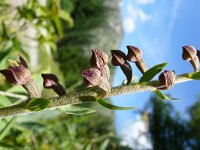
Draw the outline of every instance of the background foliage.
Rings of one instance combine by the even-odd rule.
[[[82,1],[74,0],[60,1],[54,0],[46,1],[46,5],[37,0],[29,0],[25,3],[16,2],[4,0],[0,2],[0,10],[1,14],[0,19],[0,63],[1,69],[6,68],[8,59],[17,59],[19,53],[27,60],[29,60],[31,69],[33,74],[33,78],[38,81],[43,97],[56,96],[52,91],[42,89],[42,80],[40,76],[41,72],[50,72],[54,73],[59,77],[60,81],[66,85],[68,92],[75,90],[83,84],[82,80],[79,74],[81,69],[89,67],[89,56],[92,48],[98,48],[108,52],[113,46],[117,48],[122,34],[117,0],[113,0],[109,2],[98,0],[90,0]],[[101,108],[97,108],[99,113],[95,115],[76,116],[68,115],[59,111],[44,112],[40,114],[35,114],[25,117],[14,117],[6,119],[2,119],[0,123],[0,146],[9,148],[38,149],[93,149],[121,149],[119,138],[116,137],[113,124],[113,114],[108,111],[101,112]],[[11,85],[6,82],[3,76],[0,76],[0,90],[17,94],[26,94],[23,88]],[[1,100],[0,103],[1,107],[20,102],[18,99],[0,95]],[[33,55],[36,55],[36,65],[34,65]],[[117,30],[114,24],[118,25]]]

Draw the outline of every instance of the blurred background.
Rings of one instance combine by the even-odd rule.
[[[53,73],[57,75],[60,81],[66,88],[69,93],[73,91],[80,91],[86,88],[80,75],[80,70],[90,68],[89,61],[92,49],[96,48],[104,51],[110,55],[110,50],[119,49],[127,53],[126,45],[133,45],[139,47],[143,52],[144,60],[149,68],[159,63],[168,62],[167,70],[174,70],[177,74],[181,74],[194,71],[189,63],[182,60],[182,46],[191,45],[199,49],[200,47],[199,38],[200,32],[199,28],[200,24],[200,18],[198,14],[198,9],[200,5],[199,1],[175,0],[86,0],[82,1],[78,0],[0,0],[0,70],[8,67],[8,59],[17,60],[20,53],[28,62],[34,78],[37,82],[42,92],[42,97],[51,97],[56,96],[53,91],[43,89],[42,82],[41,73]],[[180,101],[165,101],[158,98],[153,94],[147,92],[111,97],[111,103],[122,106],[136,106],[137,109],[129,111],[111,111],[97,104],[91,103],[84,104],[97,110],[96,113],[82,116],[72,115],[57,111],[47,111],[16,117],[12,117],[0,120],[0,149],[51,150],[127,150],[131,149],[140,150],[154,149],[159,150],[171,150],[200,149],[200,111],[199,90],[200,86],[196,80],[190,82],[176,85],[171,89],[165,92],[173,97],[180,99]],[[5,96],[5,92],[23,95],[27,95],[25,91],[21,86],[14,86],[6,82],[4,77],[0,74],[0,107],[4,107],[22,101],[12,97]],[[125,78],[120,68],[110,66],[111,72],[111,78],[110,82],[114,86],[120,86]],[[141,74],[132,63],[133,73],[138,80],[141,76]]]

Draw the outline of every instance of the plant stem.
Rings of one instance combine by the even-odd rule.
[[[98,89],[94,90],[88,90],[79,92],[71,93],[67,95],[58,97],[48,98],[51,100],[51,104],[45,109],[43,110],[55,109],[61,106],[68,105],[80,104],[92,100],[88,98],[91,97],[99,97],[97,96],[101,95],[102,91]],[[140,83],[125,85],[123,85],[111,88],[111,92],[110,92],[103,96],[103,98],[107,98],[118,95],[134,93],[141,92],[149,91],[153,91],[156,89],[155,87],[160,85],[161,84],[157,81],[151,81],[147,83]],[[19,115],[33,113],[33,112],[26,109],[24,109],[24,107],[26,104],[24,101],[23,103],[17,104],[15,105],[2,108],[0,108],[0,118],[5,118],[11,116],[17,116]],[[189,81],[193,79],[188,78],[188,75],[190,74],[184,74],[176,77],[176,79],[175,84],[176,84]]]

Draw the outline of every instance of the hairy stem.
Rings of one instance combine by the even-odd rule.
[[[61,106],[68,105],[80,104],[92,100],[86,98],[89,97],[99,97],[97,96],[101,95],[102,91],[97,89],[95,90],[88,90],[80,92],[71,93],[67,95],[58,97],[48,98],[51,100],[51,104],[45,109],[44,110],[54,109]],[[130,85],[123,85],[111,88],[111,91],[105,95],[104,94],[103,98],[107,98],[118,95],[134,93],[141,92],[149,91],[153,91],[156,89],[155,87],[160,85],[161,84],[157,81],[151,81],[147,83],[137,83],[133,85],[129,84]],[[19,115],[33,113],[33,112],[26,109],[24,109],[24,107],[26,104],[24,101],[23,103],[17,104],[15,105],[2,108],[0,108],[0,118],[5,118],[11,116],[17,116]],[[175,84],[176,84],[189,81],[193,79],[187,78],[188,74],[184,74],[182,75],[178,76],[177,75]]]

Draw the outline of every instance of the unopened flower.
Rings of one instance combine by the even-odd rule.
[[[19,57],[19,62],[12,66],[11,66],[7,69],[0,70],[0,74],[1,72],[5,77],[7,81],[13,84],[18,85],[23,85],[30,81],[31,77],[31,73],[28,68],[28,66],[25,61],[20,55]]]
[[[132,67],[131,66],[127,61],[124,65],[120,66],[121,69],[125,75],[127,79],[127,84],[129,84],[131,82],[132,78]]]
[[[125,61],[126,63],[127,58],[125,53],[120,50],[111,50],[112,58],[112,60],[111,61],[113,66],[119,66],[124,65]]]
[[[198,72],[199,68],[199,59],[197,54],[197,50],[192,46],[183,46],[183,49],[182,58],[187,61],[191,61],[190,62],[192,65],[194,69],[194,72]]]
[[[101,73],[101,76],[106,78],[108,81],[110,77],[110,70],[108,66],[109,65],[105,65],[100,69]]]
[[[142,58],[142,54],[143,55],[141,50],[138,48],[134,46],[127,46],[128,52],[127,56],[127,60],[131,62],[135,62],[136,65],[143,75],[146,71],[147,71],[147,69],[146,65],[143,60]]]
[[[1,72],[5,77],[7,81],[13,84],[18,85],[22,85],[23,88],[28,92],[29,96],[29,98],[38,97],[42,96],[37,85],[31,77],[31,73],[25,60],[20,56],[19,57],[19,62],[18,62],[11,60],[10,61],[10,67],[8,69],[0,70],[0,74]]]
[[[85,83],[88,87],[92,87],[97,86],[104,90],[105,92],[109,92],[110,90],[110,85],[107,79],[108,78],[106,78],[102,76],[101,75],[101,71],[99,69],[95,68],[90,68],[92,69],[89,69],[81,71],[81,74],[84,78]]]
[[[59,96],[66,95],[66,91],[64,87],[60,84],[58,79],[56,75],[52,74],[42,74],[43,80],[43,84],[44,88],[51,89],[53,89]]]
[[[108,64],[108,55],[104,52],[100,50],[94,49],[92,51],[92,57],[90,59],[90,63],[92,67],[100,69],[105,65]]]
[[[169,88],[173,87],[173,86],[175,83],[176,76],[174,72],[172,71],[164,70],[159,76],[159,82],[163,85],[159,87],[158,88],[158,89],[163,90],[169,89]]]
[[[91,69],[81,71],[81,74],[84,78],[84,80],[87,86],[92,87],[92,86],[96,86],[100,83],[99,82],[101,75],[101,71],[95,68],[91,68]]]
[[[140,61],[142,59],[142,55],[143,55],[141,50],[138,48],[134,46],[129,46],[131,45],[127,46],[128,51],[127,58],[129,61],[134,62]]]

